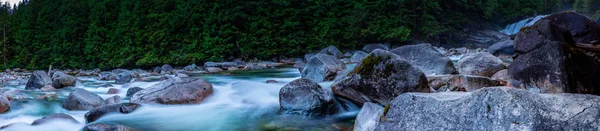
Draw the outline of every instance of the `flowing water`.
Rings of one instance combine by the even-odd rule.
[[[189,105],[144,105],[130,114],[113,114],[104,116],[94,123],[121,124],[143,130],[187,131],[196,130],[210,131],[233,130],[343,130],[352,128],[353,119],[359,111],[359,107],[344,99],[337,99],[338,104],[343,110],[337,114],[320,118],[307,118],[299,116],[283,115],[279,113],[279,101],[278,94],[281,87],[294,80],[300,78],[300,72],[294,68],[278,68],[274,69],[232,72],[220,74],[187,74],[193,77],[200,77],[211,83],[214,88],[214,94],[201,103]],[[69,111],[61,108],[61,101],[67,97],[72,88],[55,91],[45,92],[36,91],[32,92],[24,91],[24,85],[8,85],[3,88],[21,99],[11,101],[11,111],[0,115],[0,126],[15,123],[22,123],[11,126],[6,130],[26,130],[31,131],[38,130],[51,131],[49,130],[74,131],[81,129],[85,125],[84,114],[88,111]],[[123,85],[115,85],[113,81],[103,81],[90,77],[78,77],[78,82],[76,88],[82,88],[98,94],[104,98],[119,95],[127,102],[126,91],[132,87],[147,88],[158,82],[135,82]],[[68,122],[58,121],[38,126],[28,126],[33,120],[55,113],[66,113],[78,120],[82,124],[73,124]],[[120,90],[119,94],[105,94],[109,88],[116,88]],[[332,82],[324,82],[319,84],[329,91]],[[98,86],[111,83],[114,87],[105,88]],[[279,83],[266,83],[267,80],[275,80]],[[348,65],[347,73],[355,65]]]
[[[511,24],[508,25],[501,31],[500,32],[510,35],[515,34],[519,32],[521,28],[528,26],[530,26],[534,24],[539,20],[547,16],[548,15],[539,15],[534,17],[522,20],[518,22]]]

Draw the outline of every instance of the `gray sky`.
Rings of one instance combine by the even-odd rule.
[[[0,0],[3,4],[5,1],[9,1],[11,4],[12,5],[16,4],[22,0]]]

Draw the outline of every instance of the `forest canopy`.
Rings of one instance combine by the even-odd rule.
[[[314,51],[329,45],[333,45],[343,48],[356,48],[368,43],[396,41],[400,42],[414,39],[427,41],[435,39],[437,35],[459,33],[465,25],[477,22],[491,23],[499,26],[541,13],[553,11],[575,3],[579,8],[593,13],[597,10],[580,3],[594,0],[418,0],[285,0],[259,1],[219,0],[30,0],[15,4],[5,3],[0,11],[0,23],[3,28],[3,43],[2,54],[4,61],[3,68],[20,68],[41,69],[50,65],[60,68],[108,68],[152,66],[166,63],[179,65],[209,61],[221,61],[231,57],[249,59],[253,58],[266,59],[282,56],[297,57],[302,54]]]

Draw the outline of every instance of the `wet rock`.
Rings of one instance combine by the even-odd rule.
[[[227,68],[228,71],[232,71],[241,70],[239,68],[235,67],[231,67]]]
[[[488,47],[487,51],[493,55],[495,56],[502,57],[509,57],[515,54],[514,43],[514,41],[510,39],[506,38],[508,39],[505,39]]]
[[[102,72],[98,74],[98,79],[101,80],[116,80],[117,75],[111,72]]]
[[[71,86],[75,86],[77,79],[76,77],[62,73],[62,72],[59,71],[54,73],[52,79],[53,79],[52,84],[53,87],[57,89],[61,89],[62,88]]]
[[[216,73],[224,71],[223,70],[223,69],[215,67],[206,67],[206,71],[209,73]]]
[[[344,52],[344,56],[345,58],[349,58],[354,54],[350,52],[346,52],[345,54]]]
[[[77,88],[72,92],[71,92],[67,98],[66,98],[62,104],[62,107],[68,110],[89,110],[99,106],[103,104],[103,99],[99,96],[96,94],[83,89]]]
[[[58,114],[49,115],[39,119],[32,121],[34,122],[30,125],[40,125],[48,122],[57,120],[68,121],[75,123],[79,123],[78,121],[71,116],[63,113],[56,113]]]
[[[281,89],[279,93],[280,107],[281,112],[285,114],[299,115],[304,116],[322,116],[335,113],[336,109],[334,102],[334,98],[332,94],[325,90],[317,83],[309,79],[301,78],[291,82],[283,87]]]
[[[530,27],[524,29],[516,35],[515,42],[515,50],[517,50],[517,55],[513,63],[509,66],[508,73],[512,79],[510,83],[515,87],[526,88],[531,91],[547,93],[579,93],[600,95],[600,81],[596,78],[600,78],[600,55],[598,50],[593,48],[598,46],[597,40],[600,39],[600,24],[593,22],[586,17],[573,12],[565,12],[546,17],[540,20]]]
[[[122,103],[120,104],[116,104],[104,105],[91,110],[85,114],[85,118],[87,123],[89,123],[93,122],[97,120],[101,117],[107,114],[113,113],[117,113],[126,114],[130,113],[134,111],[139,107],[141,106],[140,104],[132,103]]]
[[[487,77],[467,75],[435,75],[431,76],[427,76],[427,78],[429,82],[430,87],[434,90],[438,92],[453,91],[465,91],[469,92],[486,87],[491,87],[500,86],[501,84],[499,81],[493,80]]]
[[[7,98],[7,97],[2,94],[0,94],[0,114],[4,113],[10,110],[10,102]]]
[[[371,131],[375,130],[376,127],[380,121],[380,119],[384,114],[384,107],[381,106],[377,104],[369,102],[365,102],[367,103],[364,103],[362,108],[355,121],[354,127],[354,131]]]
[[[82,127],[81,131],[138,131],[137,129],[122,125],[115,125],[113,126],[105,124],[97,123],[98,124],[94,124],[86,125],[83,129]]]
[[[102,88],[114,87],[112,84],[104,84],[102,85],[98,86]]]
[[[52,80],[45,71],[37,70],[39,71],[34,71],[30,77],[30,78],[26,85],[25,89],[28,90],[32,90],[39,89],[45,86],[51,86],[52,84]]]
[[[8,130],[12,128],[13,127],[21,127],[30,126],[30,125],[29,123],[21,122],[14,122],[16,123],[11,123],[7,125],[2,126],[1,125],[0,130]]]
[[[389,48],[389,45],[385,44],[368,44],[366,45],[362,48],[363,50],[364,51],[368,53],[369,53],[375,50],[375,49],[388,50],[389,50],[390,46]]]
[[[185,65],[184,70],[188,71],[192,71],[197,69],[197,68],[196,64],[192,64],[187,66],[186,67]]]
[[[266,83],[280,83],[278,81],[274,80],[267,80]]]
[[[131,102],[136,103],[147,104],[193,104],[202,102],[206,98],[210,96],[213,92],[213,88],[211,84],[202,79],[196,78],[172,78],[165,81],[163,81],[145,89],[135,93],[131,99]]]
[[[419,44],[415,45],[407,45],[390,50],[401,58],[409,62],[413,66],[418,68],[428,75],[435,74],[456,74],[457,70],[452,62],[450,58],[438,52],[434,47],[429,44]]]
[[[362,61],[362,59],[364,59],[367,55],[368,57],[368,53],[361,51],[357,51],[351,56],[350,61],[350,62],[354,63],[358,63]]]
[[[473,75],[490,77],[500,70],[507,69],[507,68],[502,61],[502,60],[486,52],[480,52],[478,53],[471,54],[464,56],[458,62],[458,69],[460,73],[460,74]]]
[[[222,68],[226,69],[232,67],[238,67],[243,65],[245,63],[241,62],[208,62],[204,63],[204,66],[207,67],[215,67]],[[238,65],[239,64],[241,65]]]
[[[491,79],[494,80],[502,80],[506,81],[510,80],[510,76],[508,74],[508,70],[506,69],[499,71],[492,76]]]
[[[110,88],[107,92],[107,94],[117,94],[119,91],[119,89],[114,88]]]
[[[185,74],[181,73],[177,73],[176,75],[175,73],[175,77],[184,78],[188,78],[189,76]]]
[[[174,72],[174,71],[173,67],[167,64],[163,64],[165,65],[161,66],[161,72],[159,73],[164,74],[173,74]]]
[[[131,71],[126,71],[119,73],[116,77],[115,83],[118,84],[125,84],[131,82],[132,78],[133,79],[132,77],[133,75]]]
[[[121,97],[119,95],[115,95],[115,96],[110,97],[103,101],[102,105],[106,105],[117,104],[121,103]]]
[[[331,86],[334,94],[360,104],[367,102],[386,104],[394,98],[399,95],[406,92],[431,92],[425,76],[423,72],[398,56],[391,52],[377,49],[371,53],[351,72],[345,77],[334,82]]]
[[[600,116],[600,97],[592,95],[570,94],[542,94],[532,93],[525,90],[507,87],[493,87],[471,92],[418,93],[406,93],[399,96],[392,101],[388,111],[384,114],[384,118],[380,121],[375,130],[387,131],[406,130],[437,130],[441,129],[448,130],[595,130],[600,128],[600,119],[596,119]],[[365,114],[358,115],[358,117],[368,117],[376,114]]]
[[[305,54],[304,56],[304,60],[308,61],[309,59],[316,55],[317,54],[311,53],[309,54]]]
[[[343,63],[335,57],[330,55],[322,54],[318,54],[309,59],[307,63],[301,72],[301,76],[304,78],[310,79],[316,82],[330,81],[332,80],[343,71],[346,67],[344,63]]]
[[[136,93],[144,89],[140,87],[131,87],[133,88],[129,88],[127,91],[126,95],[127,97],[131,97]]]
[[[302,71],[303,67],[307,64],[302,61],[296,61],[294,65],[295,68],[299,69],[299,71]]]
[[[334,56],[339,59],[345,58],[344,57],[344,55],[339,49],[332,45],[329,46],[323,49],[318,53],[321,54],[326,54]]]

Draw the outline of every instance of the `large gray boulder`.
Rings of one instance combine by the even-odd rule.
[[[126,93],[127,98],[128,97],[131,97],[136,93],[144,89],[140,87],[131,87],[133,88],[129,88]]]
[[[165,64],[161,66],[161,72],[159,73],[164,74],[173,74],[174,72],[174,71],[173,67],[168,64]]]
[[[130,113],[134,111],[139,107],[141,106],[140,104],[132,103],[120,103],[122,104],[118,104],[104,105],[91,110],[85,114],[86,123],[90,123],[95,121],[99,119],[101,117],[108,114],[113,113],[117,113],[126,114]]]
[[[126,71],[119,73],[116,77],[115,83],[118,84],[125,84],[131,82],[132,78],[133,79],[132,77],[133,75],[131,71]]]
[[[58,71],[52,75],[53,82],[52,80],[52,86],[57,89],[59,89],[70,86],[75,86],[77,78],[73,76],[65,74],[65,73]]]
[[[391,52],[383,50],[377,49],[372,52],[351,72],[345,77],[334,82],[331,87],[336,96],[343,97],[361,105],[366,102],[371,102],[383,104],[389,103],[392,99],[401,94],[407,92],[430,92],[430,89],[426,77],[423,72],[398,56]]]
[[[345,58],[344,57],[344,55],[339,49],[332,45],[329,46],[323,49],[318,53],[321,54],[328,54],[334,56],[339,59]]]
[[[317,83],[309,79],[301,78],[289,83],[280,89],[279,95],[280,107],[281,113],[288,114],[306,116],[322,116],[335,113],[336,107],[334,101],[334,97],[331,93],[324,89]]]
[[[486,52],[480,52],[478,53],[470,54],[462,57],[458,62],[458,69],[460,74],[473,75],[490,77],[492,76],[499,71],[508,68],[504,64],[502,60]]]
[[[377,125],[375,130],[380,131],[417,130],[596,130],[600,128],[600,96],[575,94],[539,94],[515,88],[505,87],[492,87],[473,92],[454,92],[432,93],[406,93],[397,97],[392,101],[388,110],[384,113],[384,117]],[[369,114],[363,113],[358,116],[359,118],[377,114]]]
[[[25,89],[27,90],[31,90],[40,89],[43,87],[48,86],[52,86],[52,80],[45,71],[37,70],[39,71],[34,71],[30,77],[29,80],[26,85]]]
[[[357,51],[351,56],[350,61],[352,63],[357,63],[361,62],[364,58],[368,56],[368,53],[367,53],[363,51]]]
[[[10,110],[10,101],[2,94],[0,94],[0,114],[3,113],[4,113]]]
[[[430,44],[419,44],[415,45],[408,45],[396,48],[390,51],[409,62],[413,66],[418,68],[428,75],[435,74],[456,74],[457,70],[454,65],[450,58],[440,53]]]
[[[96,107],[101,106],[104,100],[98,95],[96,94],[83,89],[77,88],[72,92],[71,92],[67,98],[63,101],[62,106],[64,108],[68,110],[90,110]]]
[[[202,102],[206,98],[210,96],[213,92],[213,88],[211,84],[204,80],[199,78],[180,78],[174,77],[158,83],[152,86],[135,93],[131,99],[131,103],[150,104],[193,104]]]
[[[384,107],[381,106],[377,104],[369,102],[365,102],[367,103],[364,103],[362,108],[357,116],[356,121],[355,119],[354,131],[373,131],[378,125],[378,124],[384,113]]]
[[[304,68],[302,69],[301,74],[302,78],[305,78],[310,79],[316,82],[330,81],[335,79],[336,76],[343,72],[346,68],[345,64],[335,57],[330,55],[324,54],[316,54],[316,55],[310,58],[307,62]]]
[[[78,121],[71,116],[67,114],[61,113],[56,113],[58,114],[54,114],[46,116],[45,116],[42,118],[34,120],[31,125],[41,125],[45,123],[58,120],[67,121],[74,123],[79,123]]]
[[[370,53],[375,50],[378,49],[384,50],[388,50],[390,49],[389,45],[385,44],[369,44],[365,45],[362,49],[364,51],[368,53]]]
[[[488,47],[487,51],[493,55],[500,57],[501,56],[511,56],[515,54],[514,43],[514,41],[510,39],[507,38]]]

